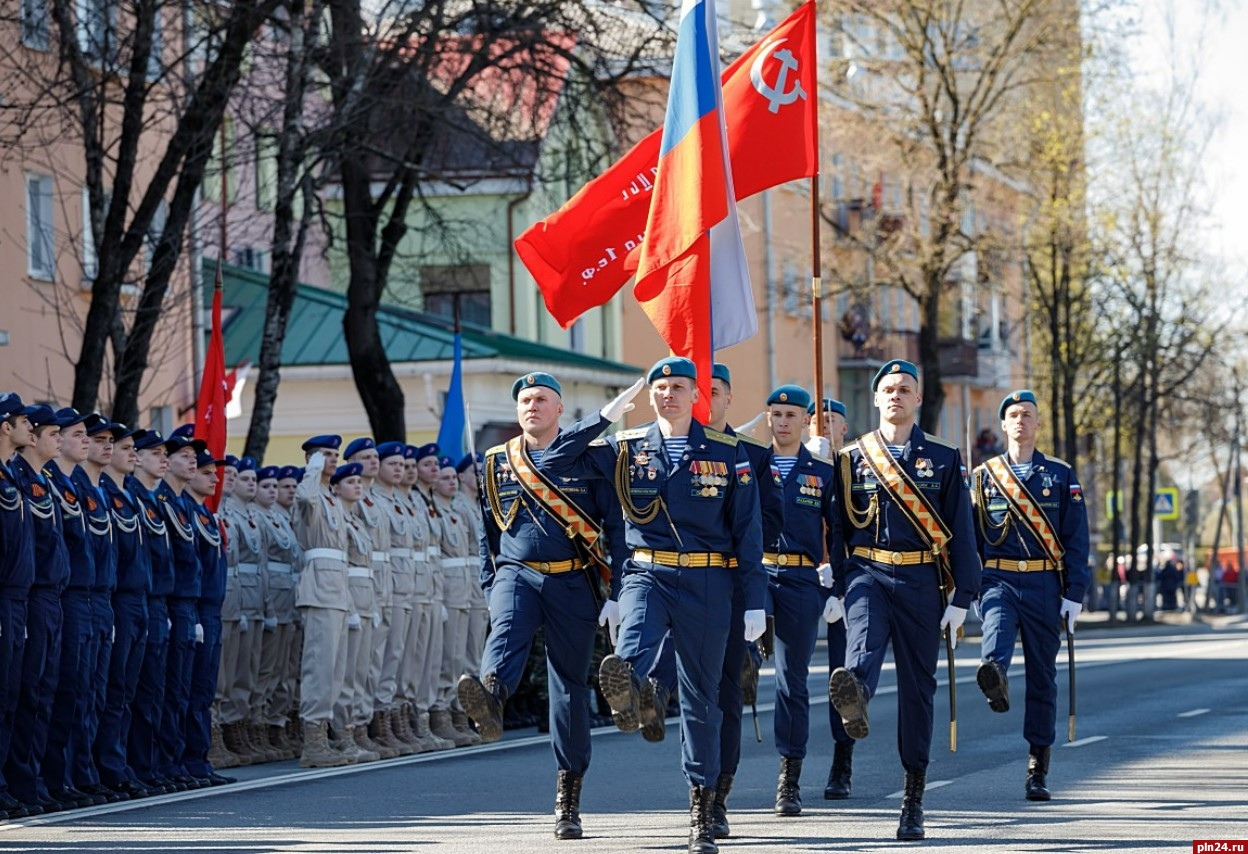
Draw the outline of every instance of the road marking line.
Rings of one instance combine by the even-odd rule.
[[[952,784],[954,780],[939,780],[926,782],[925,791],[929,791],[933,789],[938,788]],[[904,789],[885,796],[888,799],[898,799],[902,798],[904,794]]]
[[[1105,740],[1109,737],[1106,736],[1099,735],[1087,737],[1063,744],[1062,747],[1071,748],[1079,747]]]
[[[1192,710],[1186,711],[1177,715],[1180,718],[1189,718],[1198,716],[1209,713],[1211,710],[1207,708],[1198,708]]]

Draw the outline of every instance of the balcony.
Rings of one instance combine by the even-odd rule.
[[[977,378],[979,371],[979,350],[976,342],[959,338],[939,339],[938,346],[941,375],[946,379],[963,378]]]

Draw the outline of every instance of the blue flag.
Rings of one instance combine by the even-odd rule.
[[[457,462],[468,453],[465,440],[466,424],[467,423],[462,385],[462,353],[460,332],[456,332],[454,339],[454,364],[449,388],[447,392],[437,443],[442,454]]]

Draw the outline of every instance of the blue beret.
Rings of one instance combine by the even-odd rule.
[[[279,480],[292,479],[301,480],[302,478],[300,467],[288,465],[280,468],[277,475]]]
[[[336,484],[342,480],[349,477],[362,475],[363,467],[361,463],[348,463],[338,467],[330,479],[330,484]]]
[[[430,456],[437,457],[440,453],[440,449],[436,443],[428,443],[417,448],[415,454],[415,459],[418,461]]]
[[[718,379],[731,387],[731,376],[729,368],[724,363],[714,362],[712,368],[712,379]]]
[[[376,448],[376,442],[370,437],[362,437],[353,440],[347,445],[343,453],[344,458],[349,459],[357,453],[366,450]]]
[[[329,449],[338,450],[342,442],[341,436],[330,434],[325,434],[311,437],[302,444],[301,449],[306,452],[313,451],[320,449]]]
[[[279,479],[281,471],[277,466],[265,466],[257,469],[257,482],[271,479]]]
[[[39,404],[29,408],[28,416],[32,426],[36,427],[52,425],[57,425],[57,416],[55,411],[49,406],[45,404]]]
[[[469,453],[463,457],[456,466],[457,472],[462,473],[475,464],[479,464],[483,462],[483,458],[481,454],[473,454]]]
[[[238,459],[236,467],[238,472],[255,471],[260,467],[254,457],[248,456],[244,456]]]
[[[1032,390],[1028,389],[1020,389],[1012,392],[1004,397],[999,407],[998,414],[999,419],[1004,420],[1007,408],[1015,403],[1030,402],[1038,408],[1038,402]]]
[[[887,375],[902,373],[910,375],[917,381],[919,376],[917,367],[913,363],[903,360],[891,360],[883,365],[879,370],[873,379],[871,388],[873,392],[877,389],[879,382]]]
[[[391,442],[386,442],[376,445],[376,449],[380,460],[384,460],[388,458],[396,456],[405,457],[407,446],[401,442],[393,441]]]
[[[28,416],[37,408],[34,406],[28,406],[24,405],[19,395],[12,393],[4,393],[0,395],[0,420],[5,420],[11,417],[24,415]]]
[[[457,463],[448,456],[438,456],[439,468],[455,468]]]
[[[227,455],[225,458],[225,466],[232,467],[238,469],[239,467],[239,458],[233,455]]]
[[[777,387],[767,398],[766,405],[780,404],[806,408],[810,401],[810,396],[806,389],[796,385],[790,384]]]
[[[56,411],[55,416],[55,423],[63,428],[87,422],[93,413],[88,413],[84,414],[71,407],[65,407]]]
[[[404,448],[403,455],[405,460],[413,460],[418,459],[418,454],[419,450],[417,446],[409,445],[405,445]]]
[[[653,383],[660,378],[679,377],[685,377],[696,381],[696,367],[691,360],[681,357],[667,357],[656,362],[647,375],[647,383]]]
[[[181,438],[190,439],[194,438],[194,424],[188,423],[180,426],[171,433],[170,438]]]
[[[844,404],[837,400],[830,398],[823,398],[823,411],[837,413],[847,418],[847,410]],[[815,406],[813,399],[807,408],[808,414],[814,415]]]
[[[513,384],[511,391],[513,399],[518,399],[518,395],[523,389],[540,386],[546,387],[554,390],[557,394],[562,395],[561,387],[558,381],[553,375],[543,372],[534,372],[518,378]]]

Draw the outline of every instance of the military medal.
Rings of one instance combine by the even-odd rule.
[[[916,459],[915,464],[916,474],[920,477],[926,478],[934,476],[934,467],[930,459],[921,457]]]
[[[650,480],[656,480],[657,472],[655,468],[647,468],[647,478]]]
[[[645,451],[638,451],[635,455],[636,464],[640,467],[644,467],[648,464],[649,456]]]

